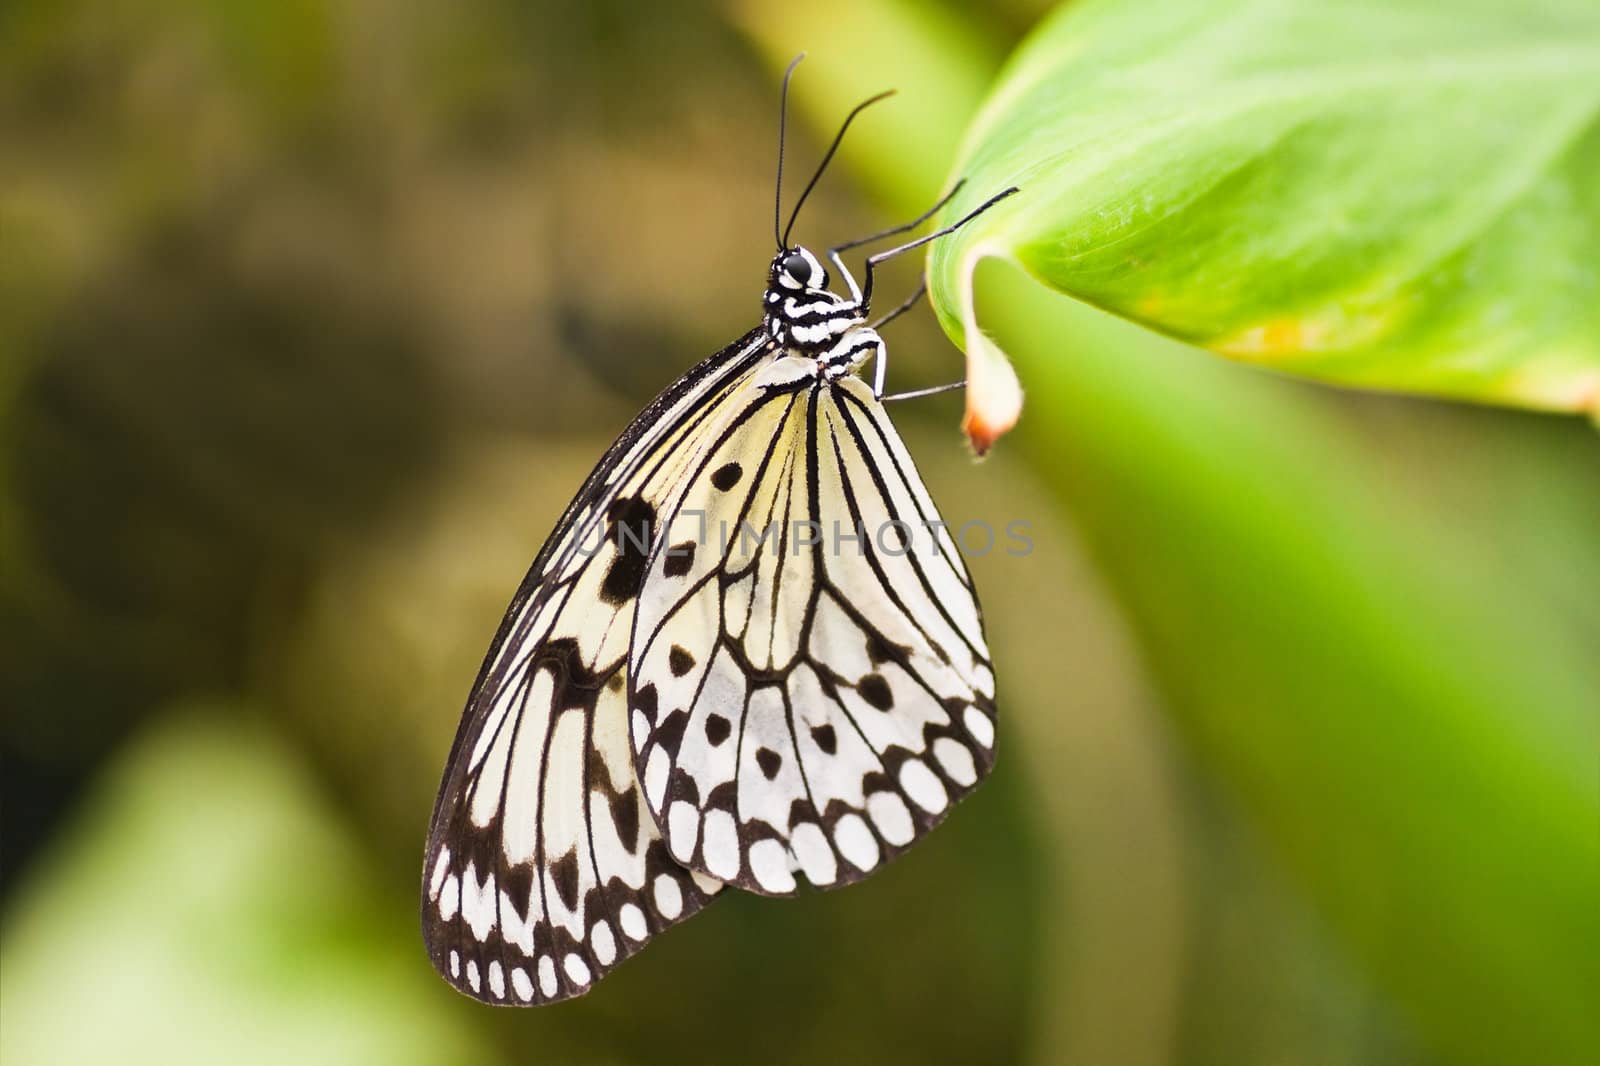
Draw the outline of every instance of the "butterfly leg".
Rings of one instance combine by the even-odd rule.
[[[854,332],[851,337],[859,337],[861,333],[870,333],[873,349],[867,355],[876,357],[874,372],[873,394],[875,399],[882,403],[921,398],[963,388],[967,385],[965,380],[885,396],[884,391],[887,368],[887,347],[872,329],[865,329]]]
[[[962,380],[941,385],[923,388],[881,397],[881,402],[885,403],[922,398],[964,388],[967,384],[965,380]]]
[[[839,255],[840,249],[829,249],[827,256],[843,279],[850,292],[852,301],[857,305],[865,309],[862,290],[851,272]]]
[[[912,309],[927,292],[927,286],[925,278],[919,284],[913,294],[897,307],[870,324],[870,328],[876,330],[881,328]]]
[[[861,289],[840,256],[842,252],[914,229],[929,219],[941,209],[958,193],[965,183],[963,179],[958,182],[928,210],[911,221],[856,240],[849,241],[828,250],[827,256],[844,279],[855,302],[865,309],[866,305]],[[884,323],[907,309],[916,302],[914,296],[907,306],[882,319]]]
[[[992,197],[960,219],[950,225],[906,243],[868,257],[866,261],[861,299],[861,303],[864,308],[869,306],[872,294],[875,268],[877,264],[887,261],[955,231],[985,212],[997,203],[1019,191],[1018,187],[1013,186]]]
[[[873,392],[874,398],[881,402],[883,397],[886,378],[888,356],[886,346],[873,330],[873,336],[876,342],[874,368],[874,377]]]
[[[961,189],[965,183],[965,179],[961,179],[929,209],[911,221],[876,233],[841,244],[830,250],[830,255],[865,245],[887,237],[901,234],[916,228],[925,222],[945,206]]]

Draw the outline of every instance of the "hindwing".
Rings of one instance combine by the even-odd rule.
[[[993,766],[994,679],[972,581],[882,403],[855,377],[820,382],[805,360],[787,357],[770,362],[743,387],[746,397],[688,467],[662,510],[663,530],[648,565],[635,617],[628,667],[632,746],[645,800],[674,860],[706,876],[766,895],[792,893],[798,873],[819,887],[859,881],[936,824]]]

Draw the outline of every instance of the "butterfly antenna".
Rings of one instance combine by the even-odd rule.
[[[774,235],[779,251],[785,248],[784,239],[780,236],[781,214],[781,205],[788,91],[791,78],[796,68],[805,57],[803,51],[793,59],[784,73],[780,98],[780,116],[777,173],[774,212]]]
[[[788,239],[803,204],[821,177],[833,157],[852,122],[859,113],[873,104],[893,95],[896,90],[888,90],[869,98],[856,106],[846,117],[813,176],[795,205],[788,224],[784,230],[779,243],[780,248],[788,248]]]

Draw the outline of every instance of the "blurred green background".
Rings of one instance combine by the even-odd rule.
[[[1029,390],[1022,424],[979,466],[960,440],[958,395],[904,405],[894,412],[948,520],[1029,521],[1034,553],[973,558],[1001,683],[1001,761],[991,781],[907,857],[855,889],[779,902],[729,894],[573,1004],[522,1013],[473,1005],[433,976],[420,942],[416,896],[425,819],[466,691],[500,614],[540,541],[605,444],[658,388],[754,323],[767,255],[778,69],[802,47],[794,172],[808,169],[845,106],[886,85],[902,94],[866,117],[797,231],[813,244],[873,230],[932,201],[967,118],[1007,52],[1048,5],[897,0],[690,6],[470,2],[437,9],[385,0],[9,2],[0,13],[0,658],[3,668],[0,1060],[31,1063],[1014,1062],[1090,1064],[1584,1062],[1600,1048],[1600,444],[1578,421],[1323,390],[1229,364],[1039,291],[1014,271],[984,268],[978,298]],[[961,359],[924,312],[891,327],[894,388],[958,377]],[[899,264],[882,291],[909,292],[918,264]]]

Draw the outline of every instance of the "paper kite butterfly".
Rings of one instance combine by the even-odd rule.
[[[648,406],[605,453],[539,552],[501,622],[461,718],[431,819],[423,876],[423,931],[433,965],[460,991],[490,1004],[539,1005],[579,995],[663,929],[693,914],[726,885],[765,895],[792,895],[801,879],[825,889],[862,880],[930,830],[991,770],[995,738],[994,678],[971,579],[882,403],[887,354],[877,328],[911,307],[922,292],[869,325],[874,266],[958,228],[1015,189],[1008,189],[950,227],[868,258],[859,287],[839,253],[919,226],[950,198],[915,221],[828,252],[848,295],[832,292],[823,262],[787,239],[802,205],[855,116],[878,96],[852,110],[790,217],[770,264],[761,325],[689,371]],[[875,358],[872,387],[855,373]]]

